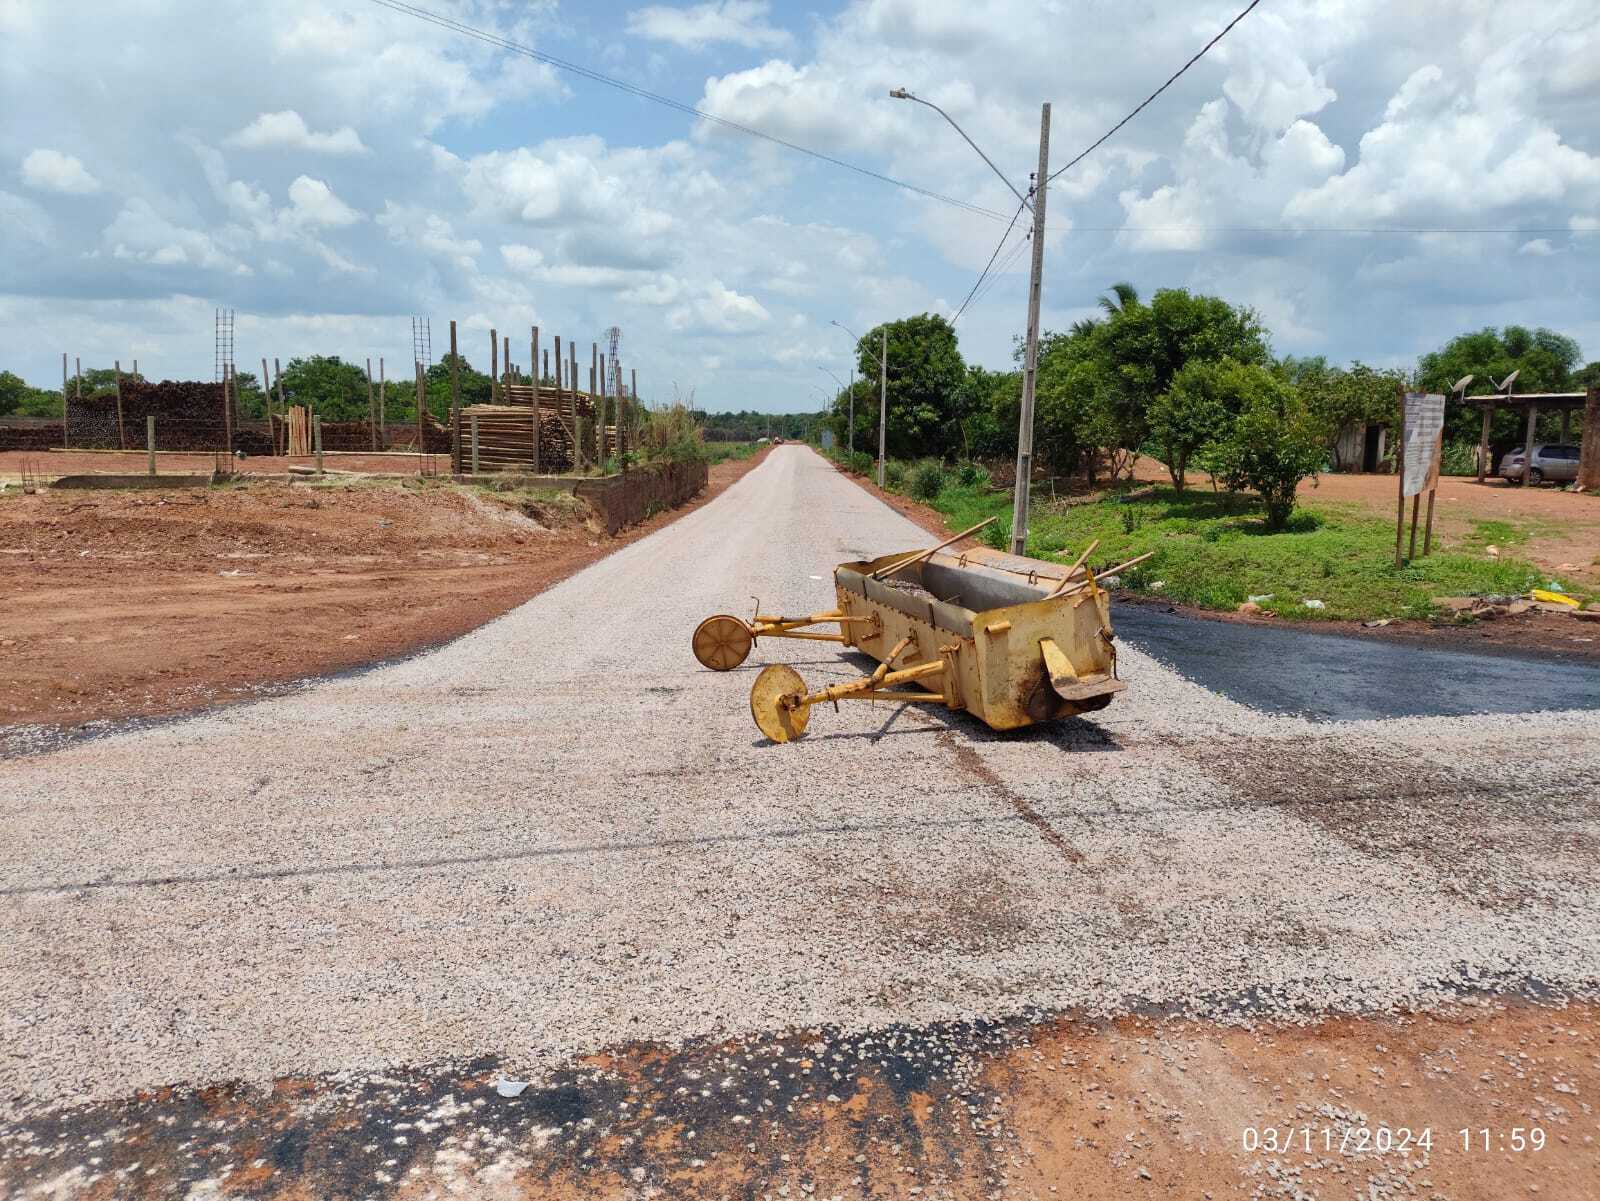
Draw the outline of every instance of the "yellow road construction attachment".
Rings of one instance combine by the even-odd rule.
[[[937,547],[837,565],[834,574],[836,608],[797,619],[758,614],[749,622],[725,614],[709,618],[694,631],[693,651],[704,666],[723,671],[740,666],[761,637],[806,638],[839,643],[878,659],[878,669],[858,679],[812,691],[789,665],[770,665],[757,676],[749,701],[757,726],[774,742],[787,742],[804,735],[812,705],[859,699],[940,703],[972,713],[994,729],[1005,730],[1102,709],[1127,685],[1116,677],[1116,652],[1107,595],[1085,563],[1092,546],[1069,568],[980,547],[956,554],[943,551],[966,532]],[[1118,572],[1148,557],[1142,556],[1109,570]],[[808,627],[829,625],[839,632],[818,632]]]

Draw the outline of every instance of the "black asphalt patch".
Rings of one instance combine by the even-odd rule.
[[[1135,605],[1115,605],[1113,621],[1119,637],[1206,688],[1260,712],[1299,715],[1319,722],[1600,708],[1600,668],[1536,655],[1510,657],[1293,628],[1207,620]]]

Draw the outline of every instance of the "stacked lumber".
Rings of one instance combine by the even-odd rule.
[[[533,411],[531,405],[476,404],[462,409],[462,458],[464,470],[471,470],[472,460],[471,429],[475,418],[478,432],[477,462],[479,471],[533,470]],[[542,473],[569,470],[574,461],[572,439],[566,427],[553,410],[541,410],[539,416],[539,453],[538,468]]]

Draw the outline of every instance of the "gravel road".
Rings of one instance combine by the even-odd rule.
[[[929,537],[800,447],[783,447],[720,498],[433,654],[267,701],[0,763],[0,1105],[14,1111],[117,1096],[159,1084],[364,1070],[493,1054],[527,1074],[621,1041],[1084,1011],[1147,1009],[1284,1017],[1421,1005],[1483,987],[1592,997],[1600,986],[1600,713],[1588,710],[1336,723],[1256,712],[1190,682],[1128,645],[1121,660],[1131,689],[1095,719],[1000,738],[966,715],[855,704],[815,711],[806,740],[775,748],[753,729],[745,697],[758,664],[782,659],[819,684],[858,674],[826,644],[768,642],[735,674],[703,672],[689,653],[689,632],[709,612],[826,608],[834,563],[926,544]]]

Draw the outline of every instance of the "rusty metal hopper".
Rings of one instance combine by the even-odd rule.
[[[704,620],[694,633],[693,650],[702,665],[728,671],[742,663],[760,636],[832,641],[858,649],[880,662],[872,675],[809,693],[793,668],[776,664],[763,670],[751,692],[751,710],[761,730],[778,743],[803,735],[812,704],[849,699],[936,701],[971,712],[999,731],[1103,709],[1126,684],[1116,678],[1116,655],[1107,595],[1085,565],[1094,543],[1069,567],[978,548],[957,554],[940,552],[982,526],[958,534],[937,547],[837,565],[834,574],[836,609],[795,619],[757,613],[750,623],[724,613]],[[816,632],[806,627],[836,623],[839,633]],[[1121,570],[1149,556],[1142,556],[1111,570]]]

